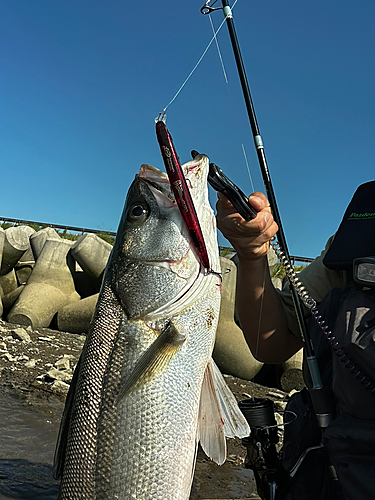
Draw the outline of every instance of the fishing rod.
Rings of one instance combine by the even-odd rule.
[[[233,20],[233,14],[227,0],[222,0],[223,8],[209,6],[210,0],[207,0],[205,5],[201,9],[202,14],[209,14],[216,10],[223,10],[231,41],[245,101],[264,184],[274,218],[279,227],[277,235],[278,243],[271,241],[271,245],[279,258],[285,270],[289,282],[296,313],[302,336],[305,342],[306,358],[312,382],[312,387],[310,391],[319,424],[323,429],[328,425],[334,413],[330,391],[323,388],[320,373],[302,307],[301,300],[310,311],[311,315],[318,324],[332,349],[344,364],[368,391],[375,394],[375,379],[355,362],[333,334],[324,320],[320,315],[316,302],[310,295],[299,279],[294,271],[289,254],[266,159],[262,139],[257,121]],[[254,211],[243,192],[229,180],[218,166],[211,162],[208,181],[214,189],[221,192],[230,200],[237,211],[247,220],[254,218]],[[213,5],[219,0],[215,0]]]
[[[232,11],[227,0],[222,0],[222,7],[209,6],[210,0],[201,8],[202,14],[209,14],[217,10],[223,10],[233,50],[246,107],[251,128],[259,164],[266,192],[274,219],[278,226],[277,239],[279,243],[273,247],[281,260],[292,268],[285,236],[268,167],[262,138],[260,132],[251,95],[246,73],[234,24]],[[321,428],[326,428],[333,416],[333,411],[330,392],[323,385],[314,349],[303,311],[301,301],[296,289],[299,280],[293,280],[287,273],[294,305],[299,326],[305,345],[306,358],[311,378],[312,385],[310,392],[318,422]]]

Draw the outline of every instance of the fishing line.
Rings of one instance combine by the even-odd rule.
[[[255,191],[255,190],[251,174],[248,162],[247,157],[245,150],[244,144],[242,142],[242,147],[243,153],[245,160],[245,161],[247,168],[248,173],[251,185],[252,193],[256,192]]]
[[[222,68],[225,81],[227,85],[227,90],[230,98],[231,104],[231,108],[233,109],[235,108],[232,94],[231,94],[229,86],[229,82],[227,76],[223,59],[221,53],[219,45],[216,34],[219,30],[215,31],[212,19],[210,13],[207,18],[209,18],[215,41],[220,61]],[[251,193],[255,192],[254,184],[250,170],[248,161],[243,141],[241,145],[242,146],[242,150],[247,170],[249,177],[251,188]],[[232,7],[237,3],[238,0],[236,0]]]
[[[218,53],[222,68],[224,76],[224,78],[227,84],[228,84],[227,74],[226,73],[225,69],[224,64],[219,46],[215,31],[211,16],[212,15],[208,15],[209,19],[213,33]]]
[[[174,96],[171,100],[162,111],[154,121],[159,121],[161,118],[164,122],[166,119],[166,112],[167,108],[171,105],[180,93],[197,68],[212,44],[216,39],[216,37],[223,25],[225,24],[226,18],[224,18],[219,27],[214,34],[198,61],[189,74],[178,90]],[[235,0],[232,10],[236,4],[238,0]]]
[[[263,284],[262,286],[263,290],[261,295],[260,308],[259,319],[258,326],[257,339],[255,353],[255,359],[256,357],[257,359],[260,336],[261,322],[263,314],[263,308],[265,289],[265,285],[266,277],[267,267],[265,264],[264,267]]]
[[[194,67],[189,74],[172,99],[163,110],[163,114],[165,115],[165,113],[168,107],[172,104],[184,87],[197,68],[207,52],[209,48],[215,39],[217,34],[225,22],[225,18],[224,20],[210,41],[203,53]]]
[[[212,20],[211,15],[208,15],[210,22],[213,34],[213,36],[197,62],[193,68],[176,93],[170,101],[163,109],[161,113],[155,118],[155,122],[162,120],[165,124],[166,118],[166,111],[169,106],[173,103],[195,71],[203,59],[211,45],[215,41],[216,46],[223,73],[224,78],[227,85],[228,85],[227,90],[229,94],[232,108],[234,108],[233,99],[229,87],[229,83],[223,59],[218,42],[217,35],[226,21],[226,18],[222,21],[218,29],[215,30]],[[242,143],[242,150],[246,166],[249,177],[251,188],[251,192],[255,192],[254,184],[250,170],[248,161],[247,156],[245,150],[244,144]],[[233,3],[232,9],[234,8],[238,0]]]

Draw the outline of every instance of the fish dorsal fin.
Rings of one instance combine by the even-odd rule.
[[[220,465],[224,463],[226,458],[226,437],[237,437],[242,438],[250,435],[250,429],[246,420],[238,407],[237,402],[233,394],[227,385],[220,371],[214,361],[211,358],[207,365],[202,385],[198,422],[198,427],[197,438],[200,442],[202,448],[208,457]]]
[[[165,328],[157,338],[146,350],[138,360],[129,376],[125,381],[119,393],[118,399],[119,401],[128,394],[149,381],[164,370],[186,339],[185,335],[181,335],[170,320]]]

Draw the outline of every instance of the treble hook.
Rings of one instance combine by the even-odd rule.
[[[218,0],[215,0],[212,5],[212,6],[209,6],[210,0],[207,0],[204,6],[202,8],[201,6],[200,12],[205,15],[208,14],[212,13],[214,11],[223,9],[223,7],[215,8],[212,7]]]

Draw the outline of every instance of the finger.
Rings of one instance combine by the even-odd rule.
[[[251,237],[257,237],[262,236],[262,239],[267,240],[267,235],[271,233],[274,228],[274,222],[272,216],[269,212],[259,212],[256,218],[250,221],[238,222],[234,222],[239,228],[244,236]]]
[[[249,196],[249,202],[253,207],[255,210],[259,212],[265,209],[269,209],[266,211],[270,211],[270,205],[268,200],[264,194],[260,192],[255,192]]]
[[[232,203],[225,197],[226,196],[219,192],[217,194],[218,200],[224,208],[225,207],[233,207]]]
[[[233,206],[231,202],[223,195],[220,193],[218,193],[218,200],[216,204],[216,208],[218,216],[221,217],[225,217],[226,215],[236,213],[237,211]]]

